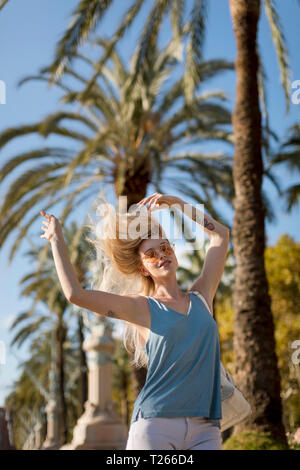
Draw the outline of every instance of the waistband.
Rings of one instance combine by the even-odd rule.
[[[205,422],[209,421],[210,422],[215,426],[217,426],[220,430],[220,420],[218,419],[211,419],[207,417],[205,417],[199,416],[201,417],[195,416],[197,417],[187,417],[169,418],[165,418],[168,419],[185,419],[196,420]],[[136,415],[136,419],[132,422],[136,422],[141,416],[143,419],[142,411],[140,407]]]

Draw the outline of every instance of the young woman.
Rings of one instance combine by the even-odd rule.
[[[121,277],[133,280],[131,293],[119,295],[103,290],[88,290],[81,287],[69,259],[60,223],[54,216],[41,212],[46,219],[42,228],[45,232],[41,237],[50,240],[57,273],[65,296],[70,302],[101,315],[123,320],[126,324],[123,338],[126,349],[134,354],[133,364],[139,367],[145,364],[148,368],[146,382],[135,402],[130,425],[126,450],[148,449],[205,450],[222,450],[222,442],[220,429],[221,409],[220,368],[220,351],[218,327],[212,315],[213,299],[222,276],[229,244],[229,229],[195,207],[174,196],[156,193],[140,201],[138,205],[145,218],[145,223],[140,223],[142,230],[136,238],[121,236],[121,224],[111,217],[113,213],[106,212],[106,222],[101,238],[95,245],[99,252],[100,248],[110,261],[111,273],[115,285],[121,285]],[[201,274],[186,293],[179,288],[176,278],[178,263],[172,244],[168,241],[160,224],[155,224],[157,236],[153,237],[153,208],[169,207],[174,204],[197,223],[203,222],[202,228],[210,239]],[[136,215],[125,213],[127,222],[134,222]],[[102,280],[100,287],[108,287]],[[191,291],[197,291],[200,296]]]

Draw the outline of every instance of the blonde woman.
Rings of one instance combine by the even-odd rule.
[[[94,242],[97,250],[106,256],[106,267],[100,283],[100,290],[88,290],[81,287],[69,259],[59,220],[52,215],[40,212],[46,218],[41,229],[46,232],[41,237],[50,241],[57,272],[62,289],[68,301],[97,314],[125,321],[124,342],[126,349],[134,354],[133,364],[138,367],[144,365],[148,367],[146,382],[135,402],[130,425],[126,450],[172,449],[177,450],[222,450],[220,423],[221,418],[220,351],[218,327],[212,315],[213,299],[223,273],[229,241],[229,229],[195,207],[174,196],[156,193],[139,202],[138,206],[145,219],[139,219],[139,237],[121,236],[122,224],[112,217],[111,207],[108,203],[102,219],[102,234]],[[202,271],[187,293],[180,289],[176,279],[178,263],[176,255],[160,224],[154,225],[156,230],[153,236],[153,208],[172,207],[173,203],[196,222],[203,221],[202,227],[210,240]],[[136,214],[128,213],[122,215],[130,222],[135,222]],[[127,280],[131,285],[131,293],[126,285]],[[200,298],[192,292],[198,291]],[[111,293],[116,290],[122,294]],[[191,210],[185,211],[188,206]]]

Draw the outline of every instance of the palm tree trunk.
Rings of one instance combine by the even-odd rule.
[[[67,443],[67,413],[65,397],[64,386],[65,379],[64,375],[64,353],[63,346],[65,342],[66,338],[67,331],[65,325],[59,321],[56,328],[56,359],[57,363],[56,365],[57,369],[58,385],[58,397],[60,405],[61,411],[61,435],[63,444]]]
[[[133,167],[129,166],[124,170],[120,164],[120,166],[116,166],[114,172],[115,190],[117,197],[122,196],[127,196],[127,209],[129,209],[131,205],[135,204],[145,197],[148,183],[151,181],[150,177],[149,158],[144,158],[141,164],[142,155],[136,164],[142,165],[139,167]]]
[[[128,390],[129,384],[128,375],[124,374],[122,378],[122,398],[121,403],[122,415],[124,424],[129,428],[129,420],[130,416],[129,409],[129,403]]]
[[[127,211],[132,205],[137,203],[146,196],[147,185],[150,181],[149,161],[147,158],[145,163],[140,169],[135,169],[127,168],[124,175],[120,173],[120,168],[118,175],[114,175],[116,197],[123,196],[127,196]],[[147,367],[138,368],[133,366],[132,370],[133,382],[133,387],[135,398],[136,398],[143,387],[145,383],[147,372]],[[132,354],[130,360],[134,359]]]
[[[236,274],[233,298],[235,314],[234,329],[234,347],[236,366],[236,380],[241,390],[250,402],[253,412],[250,417],[235,427],[234,433],[245,430],[269,431],[273,437],[281,439],[286,442],[285,430],[282,421],[282,407],[280,395],[280,378],[275,350],[274,327],[264,263],[265,237],[264,219],[265,215],[261,192],[263,169],[261,150],[261,119],[257,81],[258,59],[256,48],[257,27],[260,14],[260,0],[229,0],[237,48],[236,71],[237,75],[236,100],[233,121],[235,148],[233,167],[233,173],[235,192],[235,210],[232,235],[236,262]]]
[[[79,382],[79,400],[80,406],[79,413],[80,417],[84,412],[84,405],[88,398],[88,382],[86,354],[83,348],[84,337],[83,330],[83,326],[84,328],[83,321],[81,313],[78,317],[78,328],[79,350],[79,365],[80,369]]]

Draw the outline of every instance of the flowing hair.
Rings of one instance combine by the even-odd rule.
[[[100,215],[100,219],[96,224],[92,221],[92,225],[87,225],[95,235],[95,239],[85,238],[95,247],[97,258],[97,266],[101,268],[102,274],[96,283],[96,289],[121,295],[134,294],[151,295],[154,291],[154,282],[151,276],[144,276],[139,269],[142,264],[138,249],[144,239],[165,237],[165,233],[155,216],[146,209],[135,205],[131,206],[128,212],[115,210],[105,197],[100,196],[96,211],[97,215]],[[125,325],[122,338],[125,349],[134,356],[130,364],[138,368],[148,367],[148,359],[141,345],[138,329],[131,323],[123,320]]]

